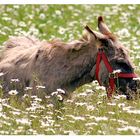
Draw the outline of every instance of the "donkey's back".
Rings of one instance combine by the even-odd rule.
[[[11,79],[21,79],[19,80],[23,83],[22,84],[27,82],[24,81],[28,81],[28,80],[30,77],[30,72],[33,71],[33,61],[37,51],[38,51],[39,46],[40,48],[41,41],[40,41],[33,37],[13,37],[4,43],[4,49],[1,55],[0,64],[0,72],[4,73],[4,86],[7,88],[10,84]],[[24,84],[23,86],[25,86]]]

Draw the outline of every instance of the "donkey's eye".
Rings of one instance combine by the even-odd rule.
[[[106,47],[110,46],[113,46],[113,43],[111,39],[100,39],[100,43],[101,42],[103,46],[108,46]]]
[[[109,41],[106,39],[100,39],[101,44],[104,46],[109,46]]]

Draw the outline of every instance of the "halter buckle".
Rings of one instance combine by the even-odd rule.
[[[109,74],[109,78],[115,78],[113,79],[118,78],[118,73],[112,73],[114,72],[110,73]]]

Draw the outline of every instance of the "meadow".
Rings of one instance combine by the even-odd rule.
[[[97,82],[93,81],[92,83],[82,86],[72,93],[72,98],[64,101],[63,103],[59,102],[53,105],[50,101],[50,96],[46,96],[44,99],[37,96],[30,96],[30,89],[26,90],[22,100],[18,98],[17,94],[21,94],[19,93],[11,94],[9,98],[4,98],[1,83],[0,84],[0,135],[34,135],[38,134],[53,135],[140,135],[140,99],[130,101],[126,100],[125,95],[114,95],[110,102],[106,97],[106,93],[104,88],[99,86]],[[132,61],[135,65],[135,72],[140,75],[140,5],[0,5],[0,53],[3,47],[3,43],[11,36],[24,35],[33,35],[40,39],[51,40],[55,38],[60,38],[64,41],[69,41],[77,39],[81,37],[84,25],[87,24],[91,26],[95,30],[97,30],[97,17],[101,15],[104,16],[107,24],[110,28],[130,51],[130,56]],[[41,86],[37,91],[41,93]],[[18,81],[12,80],[13,84]],[[3,78],[1,73],[0,78]]]

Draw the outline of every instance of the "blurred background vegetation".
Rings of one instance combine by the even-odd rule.
[[[93,83],[85,85],[76,90],[72,99],[64,102],[60,109],[56,109],[52,104],[47,101],[48,97],[42,100],[36,96],[29,97],[25,96],[22,102],[17,100],[17,98],[13,95],[8,99],[4,99],[0,98],[0,134],[65,134],[69,135],[78,134],[102,135],[111,134],[140,134],[140,100],[132,101],[128,101],[122,96],[115,96],[111,103],[105,99],[106,95],[104,90],[98,86],[96,82]],[[70,41],[79,38],[82,34],[83,28],[85,24],[89,25],[95,30],[97,30],[97,17],[102,15],[113,33],[117,35],[122,42],[130,51],[131,60],[134,62],[136,72],[140,74],[140,5],[0,5],[0,47],[10,36],[25,35],[33,35],[41,39],[50,40],[54,38],[60,38],[65,41]],[[1,88],[0,86],[0,93],[2,93]]]

